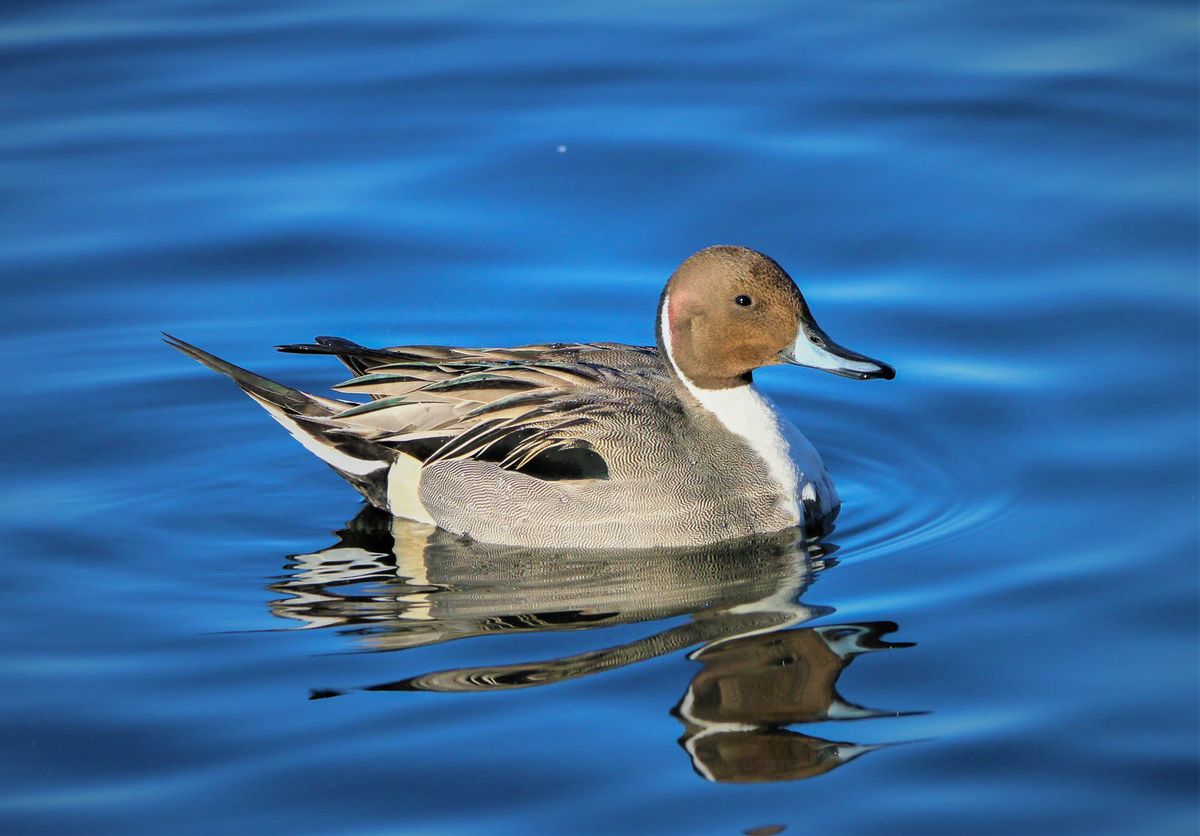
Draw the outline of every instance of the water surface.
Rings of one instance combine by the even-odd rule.
[[[9,3],[0,33],[0,179],[4,410],[0,819],[6,832],[729,833],[780,825],[789,833],[1195,833],[1197,817],[1197,25],[1193,6],[1175,2],[535,4],[516,10],[477,4],[204,2]],[[268,375],[317,390],[343,378],[335,363],[272,353],[269,346],[338,333],[365,343],[512,344],[565,338],[650,342],[657,294],[678,260],[710,243],[741,243],[770,253],[795,275],[832,338],[897,366],[895,382],[859,383],[800,369],[768,369],[758,381],[823,453],[845,501],[836,531],[821,543],[789,536],[639,559],[473,547],[360,511],[358,497],[231,386],[157,342],[164,329]]]

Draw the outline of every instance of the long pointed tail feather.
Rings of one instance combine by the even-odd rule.
[[[291,412],[316,417],[328,417],[332,410],[320,399],[256,374],[226,361],[187,342],[163,332],[164,342],[213,370],[230,378],[249,394],[268,401]]]
[[[355,486],[370,502],[384,509],[388,508],[388,470],[399,454],[396,450],[356,434],[352,427],[340,426],[329,420],[352,403],[317,397],[283,385],[242,368],[175,337],[164,334],[164,341],[212,370],[229,377],[305,447],[332,467]]]

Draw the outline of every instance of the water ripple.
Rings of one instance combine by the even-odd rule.
[[[858,403],[824,403],[818,419],[807,427],[836,482],[843,504],[834,538],[856,559],[875,558],[899,552],[912,545],[928,546],[1001,524],[1014,509],[1015,490],[999,461],[999,451],[982,449],[962,437],[948,432],[948,425],[914,421],[911,413],[874,406],[874,412]]]

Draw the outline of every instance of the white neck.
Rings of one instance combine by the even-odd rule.
[[[798,491],[799,474],[788,442],[785,437],[783,422],[770,400],[760,394],[751,383],[725,389],[707,389],[696,386],[678,367],[673,354],[668,295],[663,298],[660,326],[667,361],[693,397],[722,423],[727,430],[743,439],[763,460],[781,495],[780,503],[798,524],[802,519]]]

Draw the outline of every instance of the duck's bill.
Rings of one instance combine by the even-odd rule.
[[[844,348],[834,342],[810,318],[802,322],[795,342],[779,354],[781,362],[818,369],[845,377],[864,380],[877,378],[890,380],[895,377],[895,370],[887,364]]]

